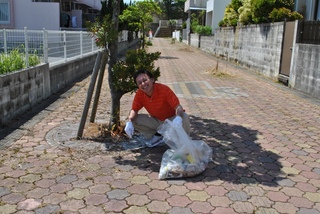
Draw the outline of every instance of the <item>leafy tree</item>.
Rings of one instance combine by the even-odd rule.
[[[154,61],[160,57],[161,53],[159,52],[152,53],[148,53],[143,49],[138,49],[136,50],[129,50],[126,55],[126,59],[123,61],[118,61],[114,66],[112,72],[112,76],[114,84],[115,89],[120,93],[124,94],[130,92],[137,90],[137,86],[132,78],[134,73],[138,70],[142,69],[146,69],[150,71],[153,75],[154,79],[157,80],[160,75],[160,68],[155,68]]]
[[[242,0],[232,0],[230,6],[231,4],[231,8],[236,11],[238,11],[238,10],[242,5]]]
[[[202,12],[196,12],[191,14],[191,29],[193,32],[197,32],[196,31],[197,26],[203,26],[204,24],[204,20],[206,12],[204,11],[200,11]]]
[[[218,25],[221,27],[232,26],[236,26],[239,19],[239,13],[238,11],[239,9],[242,5],[242,0],[232,0],[230,4],[228,4],[225,10],[225,11],[224,15],[223,20],[220,21]]]
[[[108,62],[108,80],[111,96],[111,117],[108,126],[109,130],[113,131],[117,130],[120,125],[120,102],[121,98],[124,94],[135,90],[135,84],[132,75],[137,69],[144,68],[152,71],[157,79],[160,75],[159,68],[155,69],[153,61],[159,58],[160,52],[148,54],[143,50],[133,51],[128,51],[125,61],[117,61],[118,46],[120,2],[122,0],[113,0],[111,5],[113,9],[108,11],[112,11],[111,14],[104,14],[103,17],[97,20],[93,23],[89,23],[87,24],[89,32],[95,37],[96,45],[103,49],[102,59],[100,65],[100,76],[103,76],[106,65]],[[103,6],[107,7],[108,3]]]
[[[187,13],[184,12],[184,2],[185,4],[186,0],[164,0],[160,1],[158,0],[161,10],[162,9],[164,17],[163,18],[168,20],[173,19],[181,19],[185,20],[187,17]]]
[[[105,15],[107,15],[111,18],[113,15],[113,0],[106,0],[101,2],[102,5],[99,18],[99,21],[102,22]],[[120,14],[124,12],[123,11],[129,6],[126,4],[124,4],[123,0],[120,0]],[[119,23],[119,27],[118,31],[121,31],[127,29],[127,23],[125,22],[121,23]]]
[[[238,9],[239,15],[239,21],[244,24],[248,24],[252,23],[252,11],[251,4],[253,0],[243,0],[242,2],[242,6]]]
[[[197,33],[200,35],[207,35],[207,36],[212,34],[212,28],[209,26],[207,26],[197,25],[195,31]]]
[[[251,2],[252,6],[252,19],[254,23],[261,23],[270,22],[270,14],[273,10],[278,11],[282,14],[282,20],[278,19],[277,21],[282,21],[285,18],[291,19],[289,18],[295,17],[295,15],[291,16],[292,12],[291,11],[293,7],[294,3],[293,0],[255,0]],[[297,11],[296,13],[293,14],[297,14]],[[281,11],[285,11],[283,12],[281,12]]]
[[[254,0],[256,1],[251,1],[251,5],[252,19],[253,23],[261,23],[270,22],[268,18],[269,14],[276,5],[276,0]]]
[[[257,24],[260,23],[264,23],[274,21],[282,21],[285,19],[292,20],[301,19],[302,16],[299,13],[290,11],[293,9],[294,4],[293,0],[232,0],[232,2],[226,7],[223,21],[219,22],[219,26],[225,26],[229,25],[232,26],[236,26],[238,21],[244,24],[249,24],[253,23]]]
[[[153,15],[156,14],[160,14],[161,12],[159,5],[151,0],[146,0],[144,1],[139,1],[134,4],[130,6],[125,10],[124,10],[122,15],[120,15],[120,19],[123,23],[123,21],[127,21],[129,26],[134,27],[134,29],[141,32],[142,48],[145,48],[145,34],[147,30],[147,25],[151,23],[153,20]]]
[[[199,19],[198,19],[196,14],[194,13],[192,13],[191,16],[191,24],[190,28],[191,26],[191,31],[194,31],[197,25],[198,27],[199,24]]]
[[[109,8],[101,12],[104,16],[92,23],[87,23],[88,29],[96,39],[96,45],[102,48],[103,52],[102,59],[100,63],[100,73],[102,77],[104,75],[105,67],[108,62],[108,81],[110,89],[111,97],[111,115],[109,123],[109,129],[116,127],[120,124],[120,118],[119,114],[120,104],[120,100],[121,96],[119,96],[116,90],[112,81],[113,80],[112,73],[112,66],[116,63],[117,59],[118,45],[119,15],[120,11],[120,0],[113,0],[111,6],[112,4],[112,10]],[[103,14],[104,12],[108,11],[109,9],[109,14]],[[107,4],[102,6],[105,7],[108,5]],[[102,78],[99,79],[102,80]]]
[[[172,33],[174,30],[175,30],[177,22],[175,21],[177,20],[169,20],[168,23],[169,26]]]
[[[276,0],[275,3],[275,8],[280,8],[282,7],[292,10],[294,5],[294,0]]]
[[[299,13],[283,7],[281,8],[274,8],[270,14],[269,13],[269,17],[273,22],[280,21],[284,21],[282,20],[287,19],[287,21],[299,20],[303,19],[303,16]]]
[[[292,0],[278,0],[275,2],[275,6],[269,14],[269,17],[273,22],[278,21],[282,21],[285,19],[289,20],[287,21],[299,20],[303,19],[303,16],[299,13],[295,11],[292,11],[294,5],[294,1]]]

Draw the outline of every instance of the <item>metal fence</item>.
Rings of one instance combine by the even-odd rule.
[[[10,53],[10,51],[17,49],[25,55],[25,61],[28,68],[28,57],[32,54],[37,55],[42,63],[49,63],[50,66],[61,63],[90,54],[94,53],[100,50],[96,45],[95,40],[88,32],[84,31],[61,31],[39,30],[29,30],[26,28],[22,30],[10,29],[0,29],[0,53]]]
[[[297,43],[314,44],[320,44],[320,21],[299,21],[299,22],[298,28]]]

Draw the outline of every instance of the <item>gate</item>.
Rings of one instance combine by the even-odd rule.
[[[280,77],[279,79],[287,84],[289,79],[291,62],[292,50],[294,36],[295,22],[285,22],[284,29],[284,33],[282,51],[281,55],[280,68]]]

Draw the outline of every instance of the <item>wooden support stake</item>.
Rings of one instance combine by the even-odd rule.
[[[77,139],[82,138],[83,134],[84,127],[86,122],[86,120],[88,113],[89,108],[92,97],[93,92],[97,77],[100,65],[100,64],[102,53],[103,52],[99,51],[96,59],[94,67],[90,84],[87,92],[87,96],[81,119],[77,135]]]
[[[95,96],[94,100],[91,114],[90,121],[91,122],[93,123],[95,120],[95,118],[97,110],[99,100],[102,86],[104,74],[105,72],[106,65],[108,61],[108,53],[105,51],[102,56],[102,58],[100,66],[100,70],[97,84]]]

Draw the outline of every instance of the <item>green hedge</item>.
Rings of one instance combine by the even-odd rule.
[[[4,74],[20,70],[26,68],[25,58],[26,58],[25,54],[24,53],[20,53],[19,48],[17,48],[7,53],[9,54],[3,53],[1,53],[0,56],[0,74]],[[28,59],[29,68],[30,67],[40,64],[40,58],[35,53],[33,54],[29,54]]]

